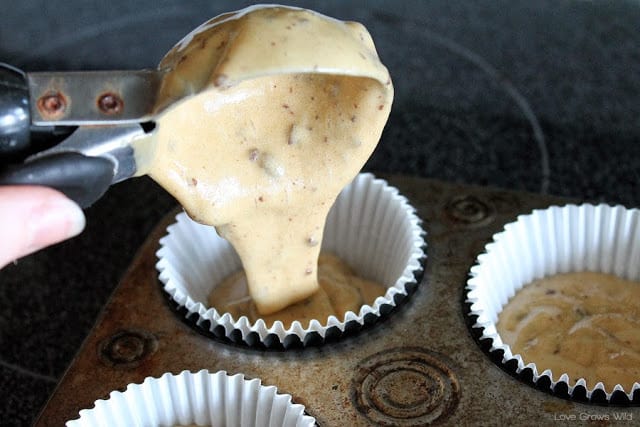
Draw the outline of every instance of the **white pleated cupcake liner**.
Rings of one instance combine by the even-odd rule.
[[[203,426],[252,427],[308,427],[316,425],[315,419],[305,414],[303,405],[292,403],[292,397],[287,394],[278,394],[275,386],[262,386],[259,379],[246,380],[242,374],[230,376],[224,371],[213,373],[203,370],[196,373],[184,371],[176,375],[166,373],[158,378],[147,377],[141,384],[129,384],[124,392],[116,391],[111,392],[108,399],[95,401],[93,409],[84,409],[79,412],[79,418],[66,423],[67,427],[166,427],[193,425]]]
[[[252,324],[245,315],[236,320],[228,313],[221,313],[205,304],[212,288],[226,277],[242,268],[240,260],[230,244],[218,236],[214,228],[196,223],[183,213],[177,215],[175,223],[168,227],[168,234],[161,239],[157,266],[164,289],[178,310],[180,315],[206,335],[229,340],[235,343],[264,348],[288,348],[321,344],[358,331],[392,311],[417,285],[421,274],[425,243],[419,219],[405,197],[399,194],[398,190],[370,174],[359,174],[340,194],[330,212],[325,226],[322,250],[333,252],[349,264],[356,272],[388,287],[385,295],[379,297],[370,305],[363,305],[357,313],[349,311],[339,318],[331,315],[328,319],[313,319],[306,328],[296,320],[286,329],[281,321],[277,321],[269,328],[261,318]]]
[[[565,372],[552,372],[548,369],[540,372],[535,363],[524,360],[520,354],[513,354],[509,345],[503,342],[496,328],[499,313],[518,290],[528,283],[553,274],[588,271],[612,274],[628,280],[640,280],[640,211],[619,206],[581,204],[577,205],[555,206],[519,216],[516,221],[506,225],[503,231],[492,236],[494,241],[485,246],[485,253],[478,256],[476,265],[472,267],[467,286],[467,302],[470,306],[468,315],[477,318],[473,326],[479,341],[489,340],[491,344],[488,350],[506,370],[546,391],[562,396],[595,403],[626,403],[638,401],[640,385],[637,381],[629,391],[618,384],[608,391],[602,382],[587,384],[584,378],[570,378]]]

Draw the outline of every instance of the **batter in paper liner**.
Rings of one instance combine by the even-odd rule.
[[[147,173],[177,198],[194,220],[215,226],[221,236],[230,241],[241,258],[251,295],[260,315],[270,314],[308,297],[318,290],[317,265],[325,219],[340,190],[354,178],[375,148],[389,113],[393,97],[393,89],[387,70],[380,62],[370,37],[363,25],[335,20],[307,10],[281,7],[253,7],[217,17],[195,30],[169,52],[159,67],[168,70],[158,101],[158,107],[172,105],[158,118],[156,139],[137,148],[138,169]]]
[[[585,378],[588,387],[593,388],[597,382],[603,382],[608,392],[617,384],[622,385],[626,392],[630,392],[634,382],[640,380],[640,283],[622,279],[616,276],[592,272],[560,274],[537,280],[523,287],[508,303],[499,315],[497,330],[503,342],[510,345],[513,354],[520,354],[525,363],[535,362],[539,373],[550,368],[556,381],[564,372],[568,374],[572,383],[581,378]]]
[[[350,267],[335,255],[324,252],[320,254],[318,265],[318,274],[320,289],[307,298],[270,315],[263,316],[258,313],[255,305],[248,292],[246,276],[242,270],[228,277],[215,287],[208,298],[209,306],[214,307],[221,313],[230,313],[236,321],[244,315],[253,323],[262,318],[267,326],[271,327],[275,321],[280,320],[285,328],[289,328],[293,322],[298,320],[305,328],[313,318],[324,323],[331,314],[341,320],[347,311],[358,313],[360,307],[366,304],[371,305],[377,297],[384,295],[386,289],[380,284],[358,277]]]

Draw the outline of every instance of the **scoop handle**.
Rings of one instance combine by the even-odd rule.
[[[51,187],[60,191],[83,207],[88,207],[101,197],[107,190],[111,184],[114,176],[114,170],[113,163],[105,158],[86,156],[79,153],[68,152],[55,154],[12,166],[0,172],[0,185],[39,185]]]
[[[18,152],[24,151],[28,148],[30,140],[30,122],[29,90],[25,73],[18,69],[6,64],[0,62],[0,157],[4,154],[12,154]]]

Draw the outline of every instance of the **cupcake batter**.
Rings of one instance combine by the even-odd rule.
[[[562,373],[567,373],[573,383],[580,378],[585,378],[588,388],[594,387],[597,382],[603,382],[609,393],[616,384],[621,384],[627,392],[631,391],[634,381],[640,381],[640,283],[626,280],[612,275],[590,272],[580,272],[554,275],[534,282],[524,287],[512,298],[499,315],[497,329],[503,341],[511,346],[513,354],[520,354],[525,363],[534,362],[540,372],[550,368],[556,381]]]
[[[317,264],[326,216],[341,189],[357,174],[376,146],[389,113],[393,97],[393,89],[388,72],[379,60],[370,36],[361,24],[335,20],[307,10],[282,7],[252,7],[244,10],[219,16],[195,30],[169,52],[159,66],[167,71],[157,106],[172,105],[158,117],[156,136],[135,148],[139,173],[146,173],[174,195],[193,219],[216,227],[219,234],[231,242],[240,257],[248,279],[248,288],[259,314],[267,315],[308,297],[318,290]]]
[[[316,319],[322,322],[332,315],[342,320],[347,310],[357,313],[363,304],[372,304],[377,297],[384,295],[386,290],[382,285],[357,277],[351,268],[336,256],[331,253],[320,253],[318,264],[318,277],[320,289],[311,296],[270,315],[260,316],[248,292],[246,276],[242,270],[228,277],[215,287],[209,297],[209,306],[214,307],[221,313],[230,313],[236,321],[242,316],[247,316],[252,323],[256,322],[259,318],[263,319],[269,328],[276,320],[281,320],[285,328],[289,328],[292,322],[298,320],[305,328],[312,319]]]

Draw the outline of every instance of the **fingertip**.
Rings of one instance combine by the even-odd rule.
[[[80,207],[74,202],[61,193],[58,193],[45,208],[50,210],[48,214],[55,216],[42,221],[44,225],[45,232],[45,236],[52,232],[51,237],[42,237],[46,243],[51,239],[54,242],[65,240],[76,236],[84,230],[86,223],[86,219],[84,213]],[[58,232],[54,233],[49,230],[56,230],[57,228]]]
[[[0,239],[3,243],[0,247],[0,267],[14,260],[48,246],[78,235],[85,228],[85,217],[80,207],[61,193],[50,188],[33,186],[9,186],[0,188]]]

